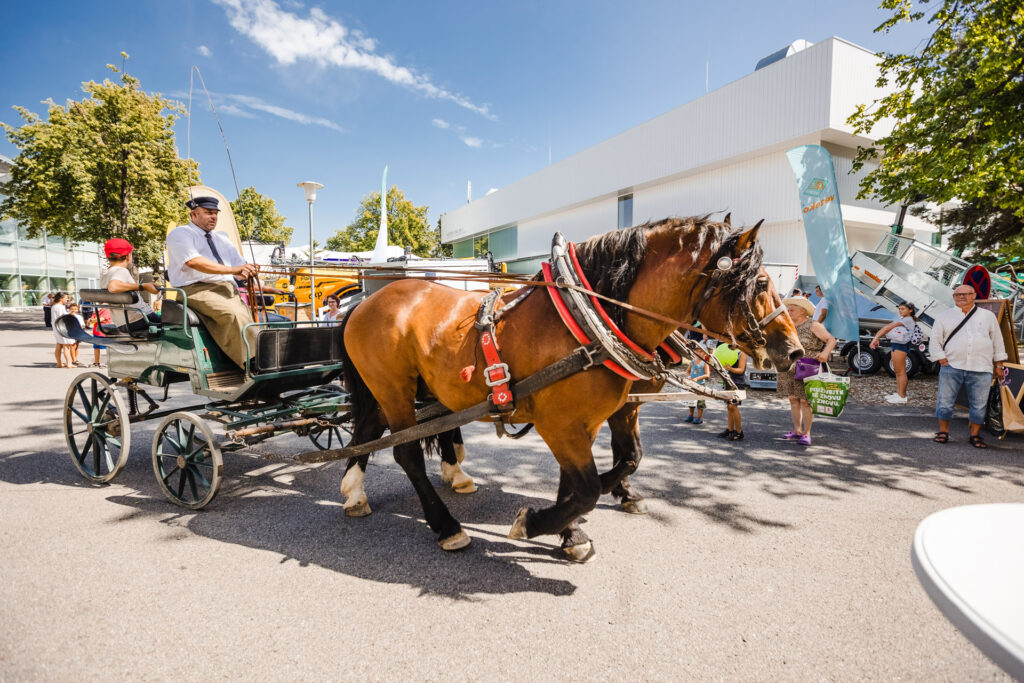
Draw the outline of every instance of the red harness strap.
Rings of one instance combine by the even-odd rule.
[[[500,411],[510,410],[514,408],[512,391],[509,386],[510,377],[507,364],[503,362],[499,354],[500,349],[492,329],[483,330],[480,335],[480,343],[487,366],[484,370],[485,383],[491,388],[490,398],[494,406]]]
[[[585,345],[591,342],[570,313],[557,287],[546,287],[551,299],[563,322],[577,341]],[[618,364],[610,360],[604,360],[603,365],[611,371],[624,378],[631,381],[639,380],[640,378],[628,372]],[[554,282],[550,262],[542,262],[542,269],[543,277],[545,282]]]

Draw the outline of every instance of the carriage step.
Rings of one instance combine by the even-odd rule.
[[[210,390],[221,390],[233,388],[242,385],[245,381],[245,373],[240,369],[236,370],[223,371],[206,374],[206,378]]]

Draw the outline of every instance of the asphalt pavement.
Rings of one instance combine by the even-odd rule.
[[[112,485],[94,486],[80,478],[67,453],[61,426],[63,396],[77,370],[53,368],[53,334],[26,316],[0,316],[0,345],[4,358],[0,392],[0,680],[157,680],[195,678],[282,680],[756,680],[1001,680],[1006,677],[941,615],[918,584],[909,560],[914,529],[928,514],[951,506],[1024,500],[1024,439],[1014,435],[982,452],[966,445],[966,419],[954,420],[951,443],[941,447],[930,440],[936,424],[927,408],[851,405],[840,419],[816,421],[813,446],[803,447],[778,438],[788,427],[788,409],[772,399],[743,406],[745,441],[727,443],[714,436],[725,427],[725,410],[712,404],[701,427],[681,423],[686,410],[673,403],[647,405],[641,419],[646,454],[633,485],[648,498],[648,515],[622,514],[607,496],[586,518],[597,556],[585,565],[564,562],[554,537],[517,542],[505,538],[517,508],[550,504],[557,484],[557,465],[538,436],[499,441],[488,424],[468,426],[466,468],[480,490],[464,497],[441,485],[439,462],[427,462],[431,477],[473,541],[466,550],[446,554],[436,546],[411,485],[386,451],[372,459],[365,484],[374,514],[360,519],[344,517],[339,494],[341,463],[311,466],[225,453],[225,485],[207,509],[193,513],[168,503],[155,482],[149,453],[154,423],[134,425],[129,463]],[[258,450],[277,456],[309,450],[309,441],[288,435],[263,443]],[[600,469],[610,465],[607,431],[594,446]],[[177,388],[171,404],[187,405],[195,400]]]

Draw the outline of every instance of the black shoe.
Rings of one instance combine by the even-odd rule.
[[[717,435],[720,438],[728,439],[732,439],[732,438],[735,433],[733,430],[727,429]]]
[[[734,441],[744,440],[744,433],[741,431],[737,432],[733,432],[731,436],[728,437],[729,440]]]

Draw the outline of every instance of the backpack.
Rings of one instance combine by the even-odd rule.
[[[909,342],[914,345],[922,344],[924,338],[924,334],[919,325],[915,324],[910,336]]]

